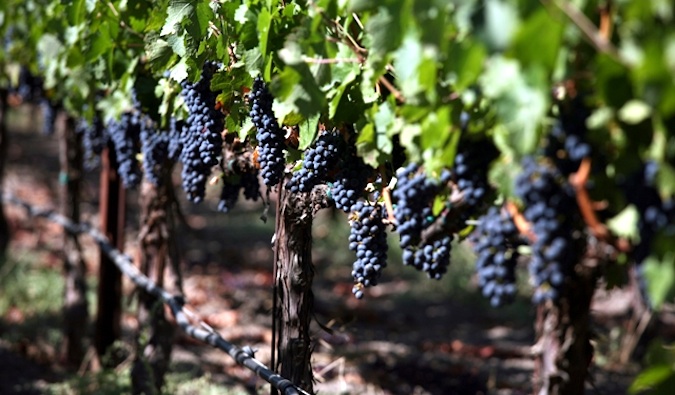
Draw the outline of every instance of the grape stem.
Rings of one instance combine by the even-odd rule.
[[[524,216],[519,210],[516,204],[512,201],[508,201],[505,205],[506,210],[508,211],[512,218],[515,225],[519,232],[532,242],[536,241],[536,237],[533,231],[530,223],[526,220]]]
[[[581,213],[592,234],[597,238],[604,240],[608,240],[610,235],[605,225],[600,222],[595,214],[593,207],[593,203],[585,187],[587,181],[590,173],[591,165],[591,158],[584,158],[581,162],[580,166],[576,173],[570,174],[569,181],[575,190],[577,202]]]

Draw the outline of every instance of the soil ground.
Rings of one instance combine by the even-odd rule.
[[[313,363],[319,394],[531,394],[531,380],[534,364],[530,349],[535,339],[532,327],[534,312],[525,293],[513,306],[497,310],[491,308],[478,296],[471,273],[472,255],[461,245],[454,247],[452,269],[441,282],[433,282],[407,268],[401,268],[399,252],[392,248],[390,266],[381,284],[369,291],[362,301],[351,297],[351,256],[346,246],[346,216],[327,210],[314,220],[316,274],[314,288],[316,300],[315,350]],[[228,340],[239,346],[249,345],[258,350],[256,357],[267,365],[270,361],[273,209],[266,223],[259,219],[264,210],[260,203],[242,203],[234,213],[218,214],[211,199],[198,207],[182,202],[186,223],[180,230],[185,294],[192,310]],[[46,333],[58,332],[59,312],[36,314],[17,304],[0,310],[0,394],[68,393],[63,385],[79,374],[59,367],[59,336]],[[4,190],[41,207],[58,207],[58,165],[56,137],[39,135],[40,125],[32,124],[31,107],[15,110]],[[237,365],[226,355],[178,333],[172,358],[172,372],[183,381],[199,382],[197,391],[174,384],[174,393],[204,393],[209,388],[226,388],[233,393],[265,393],[267,387],[249,371]],[[589,394],[624,394],[634,377],[636,363],[617,363],[622,340],[632,335],[627,326],[626,293],[599,294],[596,313],[604,317],[596,325],[598,351],[587,389]],[[21,209],[9,206],[5,209],[12,226],[11,256],[31,256],[31,265],[59,272],[60,228],[40,220],[29,219]],[[96,172],[88,174],[82,198],[83,219],[97,223],[98,184]],[[127,251],[133,257],[138,221],[135,192],[129,192]],[[133,297],[129,298],[123,319],[124,337],[121,348],[127,355],[136,325]],[[90,239],[83,239],[93,285],[95,281],[97,249]],[[131,295],[132,285],[124,284],[127,295]],[[608,320],[606,310],[616,309]],[[83,370],[78,377],[94,374]]]

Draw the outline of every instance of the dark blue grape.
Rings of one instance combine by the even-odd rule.
[[[326,181],[329,172],[337,163],[339,159],[341,136],[336,133],[328,132],[319,136],[314,146],[306,150],[302,164],[302,168],[295,172],[286,185],[287,189],[294,193],[301,192],[310,192],[314,186]]]
[[[91,170],[97,167],[100,162],[100,155],[107,146],[109,141],[109,137],[101,119],[99,116],[95,116],[91,123],[84,119],[80,119],[75,126],[76,133],[82,134],[82,143],[84,154],[84,166],[86,170]]]
[[[367,185],[369,177],[372,172],[372,168],[364,163],[362,159],[356,155],[356,150],[354,146],[350,145],[349,149],[344,152],[335,181],[331,184],[330,191],[330,198],[334,201],[336,208],[346,212],[350,212],[352,207],[363,194],[364,190]]]
[[[40,101],[40,107],[43,115],[42,132],[44,135],[49,136],[54,133],[54,129],[56,118],[59,108],[59,106],[48,99],[43,97]]]
[[[471,237],[473,250],[477,254],[476,269],[478,277],[478,283],[484,297],[488,299],[494,308],[512,302],[517,290],[515,272],[517,262],[519,255],[516,247],[522,244],[517,229],[508,213],[503,213],[496,207],[492,207],[479,220],[477,227]]]
[[[350,226],[349,249],[356,253],[356,259],[353,265],[352,275],[355,282],[353,293],[359,299],[363,297],[362,288],[377,285],[380,276],[387,263],[387,246],[386,227],[382,220],[383,216],[383,210],[380,206],[367,204],[363,202],[358,202],[353,207],[353,212],[350,216]]]
[[[117,166],[117,171],[126,188],[132,188],[139,184],[141,177],[141,170],[136,155],[139,152],[138,147],[139,143],[140,127],[137,117],[134,113],[127,112],[122,114],[120,120],[111,120],[108,124],[106,129],[115,149],[115,162]]]
[[[162,171],[168,167],[169,153],[168,149],[171,135],[167,132],[161,132],[155,128],[153,123],[147,116],[143,116],[140,125],[140,130],[141,152],[143,156],[143,169],[145,176],[150,182],[156,186],[160,185],[162,175]]]
[[[561,295],[565,280],[573,273],[574,267],[580,259],[584,249],[584,238],[579,233],[581,221],[574,191],[564,182],[564,178],[556,168],[535,160],[531,157],[525,157],[522,163],[523,171],[516,179],[515,192],[525,204],[524,217],[532,226],[532,230],[536,239],[532,244],[532,256],[529,267],[530,274],[535,288],[534,302],[539,303],[545,300],[555,300]]]
[[[277,121],[272,110],[273,98],[261,77],[257,77],[254,82],[249,98],[251,106],[250,111],[250,116],[253,123],[257,130],[256,137],[258,144],[258,161],[260,165],[262,178],[265,184],[269,187],[277,185],[282,179],[285,165],[284,150],[285,142],[284,133]]]
[[[188,109],[188,117],[184,124],[180,137],[180,144],[182,148],[180,158],[183,168],[181,173],[183,188],[189,201],[197,204],[203,200],[207,181],[213,166],[217,165],[222,154],[222,133],[224,125],[224,115],[216,109],[216,93],[212,92],[210,88],[211,80],[218,67],[216,63],[208,62],[204,65],[199,81],[192,83],[185,81],[181,83],[183,99]]]

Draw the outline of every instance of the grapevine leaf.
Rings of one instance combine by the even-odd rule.
[[[608,228],[616,235],[627,238],[631,240],[636,240],[639,238],[637,225],[639,217],[639,214],[634,205],[629,205],[617,215],[607,221]]]
[[[643,121],[649,117],[652,113],[652,109],[647,103],[637,100],[629,100],[618,112],[618,116],[620,120],[628,124],[634,125],[639,123]]]
[[[300,123],[299,148],[301,150],[305,150],[311,145],[315,138],[318,132],[318,123],[319,125],[320,113],[310,117]]]
[[[268,43],[271,24],[272,17],[267,9],[263,9],[257,17],[257,27],[259,46],[261,52],[264,56],[268,56]]]
[[[564,25],[561,21],[560,15],[553,15],[549,9],[543,8],[539,8],[525,21],[520,26],[514,40],[511,52],[526,66],[533,64],[540,64],[547,70],[553,70],[557,61],[559,52],[559,48],[562,42]]]
[[[649,257],[642,264],[642,270],[647,284],[647,288],[652,304],[656,310],[661,306],[672,291],[675,283],[675,253],[668,251],[661,260],[654,256]]]
[[[149,41],[146,47],[146,54],[147,54],[149,63],[153,70],[165,70],[171,62],[174,56],[174,52],[168,42],[165,40],[157,38],[157,39]]]
[[[177,26],[179,25],[194,12],[194,1],[190,0],[170,0],[167,10],[167,17],[159,35],[164,36],[177,33]]]
[[[639,394],[647,391],[651,394],[668,394],[672,391],[672,387],[668,389],[664,388],[661,384],[674,377],[675,373],[671,365],[669,364],[657,364],[647,368],[642,372],[638,376],[633,382],[629,388],[628,392],[631,394]],[[661,391],[656,391],[654,390],[661,387]]]

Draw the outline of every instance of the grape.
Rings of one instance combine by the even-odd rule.
[[[200,203],[204,198],[206,183],[213,166],[218,164],[218,160],[222,153],[222,140],[221,133],[224,126],[224,115],[219,111],[215,109],[217,95],[210,90],[211,79],[218,67],[215,63],[207,62],[203,67],[199,81],[192,83],[184,80],[181,84],[183,98],[188,109],[189,115],[183,126],[180,138],[182,148],[180,158],[183,168],[181,173],[183,188],[189,200],[194,203]]]
[[[438,185],[431,180],[427,178],[423,172],[419,172],[419,165],[412,163],[405,168],[397,172],[397,183],[392,195],[395,204],[394,209],[394,216],[397,222],[397,230],[400,236],[400,243],[402,248],[416,246],[420,241],[421,233],[425,226],[429,224],[432,213],[430,203],[438,191]]]
[[[365,164],[361,158],[356,155],[356,151],[354,146],[350,146],[350,149],[345,152],[341,162],[340,169],[335,180],[331,185],[330,190],[330,196],[333,200],[337,208],[345,212],[351,211],[351,208],[361,196],[367,184],[372,168]]]
[[[87,170],[91,170],[98,166],[100,158],[100,155],[105,147],[107,147],[109,141],[109,137],[101,119],[96,115],[90,124],[86,119],[80,119],[76,125],[76,133],[82,134],[82,142],[84,153],[84,166]]]
[[[249,200],[257,201],[260,195],[260,187],[257,172],[249,172],[240,173],[234,176],[225,178],[221,192],[220,200],[218,204],[218,210],[222,212],[229,212],[235,205],[238,200],[240,191],[243,189],[245,198]]]
[[[340,134],[328,132],[321,135],[314,146],[308,149],[305,153],[301,169],[295,172],[292,177],[286,185],[287,189],[294,193],[301,192],[310,192],[314,186],[325,181],[329,172],[335,165],[338,161],[339,157]]]
[[[249,98],[251,104],[250,115],[253,123],[257,130],[256,137],[258,144],[258,158],[264,183],[269,187],[277,185],[281,180],[283,176],[285,161],[283,151],[285,142],[283,130],[279,126],[272,110],[273,98],[269,92],[263,80],[258,76],[254,82]]]
[[[476,268],[478,279],[478,283],[484,297],[488,298],[493,308],[512,302],[516,293],[516,281],[515,272],[518,256],[517,247],[522,244],[518,237],[518,231],[509,215],[501,212],[497,207],[492,207],[480,219],[478,224],[471,237],[473,249],[477,255]]]
[[[157,131],[154,126],[151,119],[147,116],[143,116],[140,125],[140,132],[141,150],[143,157],[143,169],[145,176],[150,182],[156,186],[160,186],[162,169],[166,168],[169,157],[168,149],[170,138],[169,133]]]
[[[584,104],[582,95],[578,95],[569,102],[559,104],[560,112],[559,118],[554,124],[547,137],[544,155],[550,158],[561,173],[566,176],[577,171],[582,159],[590,156],[591,152],[591,146],[584,140],[587,133],[586,121],[590,114],[588,107]]]
[[[454,237],[451,233],[446,233],[439,238],[433,241],[423,243],[420,247],[412,246],[403,250],[403,263],[414,267],[418,270],[425,272],[430,278],[438,280],[446,273],[450,262],[451,243]]]
[[[493,145],[485,142],[467,142],[462,145],[462,150],[456,154],[450,178],[453,179],[462,196],[462,222],[481,211],[483,202],[487,199],[490,190],[487,178],[488,170],[490,162],[495,158],[497,153]]]
[[[168,143],[167,150],[168,158],[172,161],[176,162],[179,160],[181,152],[183,148],[181,137],[181,133],[185,125],[183,121],[177,120],[173,117],[170,120],[168,135]]]
[[[353,289],[354,295],[360,299],[363,295],[362,288],[376,285],[383,269],[387,264],[387,246],[386,229],[382,220],[383,216],[383,210],[380,206],[367,204],[363,202],[358,202],[353,207],[353,212],[350,217],[349,249],[356,253],[356,259],[353,265],[352,275],[356,284]]]
[[[42,98],[40,101],[40,105],[43,117],[42,131],[44,135],[49,136],[54,133],[54,129],[56,118],[58,112],[59,106],[53,103],[47,98]]]
[[[17,94],[23,102],[35,102],[43,97],[43,83],[42,79],[32,74],[30,70],[25,66],[21,66],[19,72],[17,84],[11,91]]]
[[[632,251],[632,257],[638,264],[642,262],[650,255],[653,243],[658,234],[666,230],[675,231],[672,227],[667,229],[671,225],[675,223],[675,200],[671,197],[663,199],[655,185],[659,165],[653,161],[648,161],[641,166],[639,170],[625,181],[622,186],[625,192],[627,201],[635,206],[640,216],[637,223],[640,240],[634,247]]]
[[[123,113],[119,121],[115,120],[110,121],[107,126],[107,134],[113,143],[115,150],[115,161],[118,173],[126,188],[133,188],[139,183],[141,176],[141,172],[139,164],[136,158],[136,154],[138,151],[138,143],[140,131],[140,126],[138,120],[133,113],[128,112]]]
[[[563,178],[557,169],[544,163],[539,163],[529,156],[523,159],[523,172],[516,178],[515,191],[525,205],[524,217],[532,224],[532,230],[536,239],[532,245],[532,258],[528,267],[535,287],[534,302],[539,303],[545,300],[555,300],[560,296],[566,278],[572,273],[584,250],[583,238],[575,234],[581,222],[574,192],[569,186],[560,182]]]

